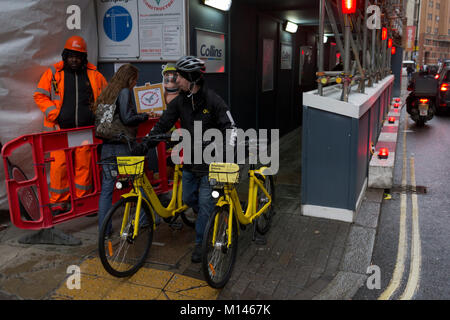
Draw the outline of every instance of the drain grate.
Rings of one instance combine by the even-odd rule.
[[[390,190],[392,194],[393,193],[408,193],[425,194],[428,192],[427,187],[423,186],[416,186],[414,187],[410,185],[406,185],[408,186],[395,186]]]

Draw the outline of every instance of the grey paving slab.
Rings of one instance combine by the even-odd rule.
[[[366,228],[358,226],[354,226],[351,230],[349,235],[347,244],[346,248],[340,269],[343,271],[352,272],[361,274],[365,274],[370,263],[371,258],[373,250],[375,239],[376,230],[371,228]]]
[[[357,291],[364,283],[367,278],[367,276],[361,274],[341,271],[329,282],[328,287],[323,290],[318,294],[311,299],[316,300],[348,300],[352,298]]]
[[[364,227],[372,228],[376,228],[378,224],[379,217],[379,213],[381,209],[381,203],[368,201],[364,201],[362,204],[360,209],[357,215],[356,214],[355,224]]]

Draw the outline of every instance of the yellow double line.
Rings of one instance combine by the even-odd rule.
[[[391,281],[383,293],[379,296],[378,300],[389,300],[400,286],[405,268],[405,263],[408,243],[407,242],[407,196],[406,191],[407,169],[406,138],[406,134],[408,121],[406,120],[403,136],[403,156],[402,179],[402,187],[403,191],[401,195],[400,212],[400,216],[399,239],[396,263]],[[410,174],[412,189],[412,238],[411,251],[410,268],[408,280],[406,287],[399,300],[408,300],[412,299],[419,285],[421,261],[421,248],[419,222],[419,214],[417,194],[415,193],[416,189],[414,157],[410,158]]]

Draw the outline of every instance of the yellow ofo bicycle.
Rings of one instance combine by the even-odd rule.
[[[185,214],[188,206],[182,203],[182,178],[181,165],[175,165],[172,194],[169,203],[164,207],[154,190],[144,170],[145,156],[122,156],[111,159],[106,159],[99,163],[110,172],[111,176],[116,177],[117,185],[132,185],[131,191],[121,196],[120,200],[116,202],[108,212],[100,229],[98,245],[100,259],[106,271],[115,277],[125,277],[130,276],[137,272],[145,262],[151,246],[155,227],[155,212],[165,221],[172,224],[180,215],[184,223],[194,228],[196,219],[195,214],[191,215]],[[170,141],[170,135],[165,134],[151,137],[151,141]]]
[[[269,169],[265,167],[256,170],[254,165],[250,165],[247,208],[243,209],[235,186],[239,184],[240,174],[240,168],[237,164],[229,163],[212,163],[209,167],[209,180],[213,188],[213,197],[218,199],[215,209],[210,218],[205,230],[202,246],[202,269],[205,279],[211,287],[218,288],[224,287],[231,276],[238,248],[238,236],[240,228],[253,223],[253,241],[257,232],[263,234],[267,233],[270,227],[272,218],[275,213],[273,204],[275,191],[273,176],[268,174]]]

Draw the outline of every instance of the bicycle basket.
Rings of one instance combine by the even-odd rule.
[[[118,171],[119,175],[130,175],[135,176],[142,175],[144,171],[144,163],[145,157],[143,156],[119,156],[118,158],[117,156],[117,161]]]
[[[209,166],[209,181],[213,184],[217,183],[224,184],[235,184],[239,183],[239,173],[240,169],[238,164],[232,163],[211,163]]]

